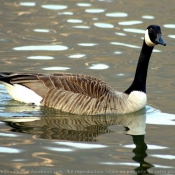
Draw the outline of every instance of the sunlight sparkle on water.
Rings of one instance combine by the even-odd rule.
[[[121,21],[123,22],[118,22],[119,25],[132,25],[144,23],[141,21]]]
[[[82,23],[83,21],[79,19],[68,19],[67,22],[70,23]]]
[[[113,28],[115,27],[111,24],[105,23],[94,23],[95,26],[101,28]]]
[[[147,19],[154,19],[156,17],[148,15],[144,15],[143,17],[142,15],[142,18]]]
[[[77,6],[84,7],[88,7],[92,5],[89,3],[77,3]]]
[[[166,28],[175,28],[175,24],[164,24],[163,26]]]
[[[38,50],[53,51],[57,51],[66,50],[69,48],[67,46],[57,45],[43,45],[39,46],[25,46],[17,47],[13,48],[13,50],[24,51],[34,51]]]
[[[112,13],[107,13],[106,16],[109,17],[127,17],[129,15],[127,13],[119,12],[114,13],[116,12]]]
[[[14,148],[4,147],[0,147],[0,152],[3,153],[20,153],[21,151],[21,150]]]
[[[122,29],[127,32],[136,33],[140,34],[144,34],[145,32],[146,31],[141,29],[127,28]]]
[[[153,154],[149,156],[160,158],[163,159],[169,159],[170,160],[175,159],[175,156],[173,155],[169,155],[157,154]]]
[[[86,55],[84,54],[77,54],[68,56],[70,58],[78,58],[76,59],[84,57]]]
[[[65,148],[51,147],[44,147],[44,148],[52,151],[65,152],[69,152],[73,151],[73,149]]]
[[[73,26],[73,28],[82,29],[89,29],[91,27],[89,26]]]
[[[78,43],[79,46],[88,46],[89,47],[90,46],[94,46],[98,44],[94,43]]]
[[[91,64],[93,65],[88,68],[91,69],[99,69],[97,70],[108,69],[109,67],[109,66],[105,64]]]
[[[35,6],[37,4],[34,2],[20,2],[20,5],[23,6]]]
[[[90,144],[82,143],[68,142],[55,142],[56,144],[70,146],[75,148],[84,149],[93,149],[97,148],[95,149],[99,148],[103,148],[108,147],[106,145],[96,144]]]
[[[114,34],[121,36],[126,36],[126,34],[125,33],[117,32]]]
[[[132,45],[118,42],[110,42],[110,44],[117,45],[124,46],[132,48],[142,48],[140,46]]]
[[[33,31],[37,32],[46,33],[50,32],[50,30],[46,29],[34,29]]]
[[[54,57],[48,56],[31,56],[26,58],[31,59],[43,60],[47,60],[54,59]]]
[[[18,137],[18,135],[10,133],[0,133],[0,136],[9,137]]]
[[[41,68],[44,70],[67,70],[71,68],[68,67],[49,67],[45,68]]]
[[[169,38],[171,38],[175,39],[175,35],[168,35]]]
[[[67,6],[63,5],[47,4],[46,5],[42,5],[41,7],[46,9],[55,10],[62,10],[67,8]]]
[[[86,9],[85,12],[90,13],[101,13],[105,11],[105,9]]]
[[[57,14],[62,15],[73,15],[75,13],[71,12],[60,12]]]

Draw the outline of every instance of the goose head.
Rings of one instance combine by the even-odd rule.
[[[166,44],[162,37],[161,30],[162,29],[158,26],[156,25],[152,25],[148,26],[148,27],[145,33],[145,42],[148,46],[153,47],[158,44],[165,46],[166,46]]]

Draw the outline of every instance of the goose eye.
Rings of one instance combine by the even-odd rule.
[[[153,29],[151,27],[149,30],[149,33],[152,33],[153,31]]]

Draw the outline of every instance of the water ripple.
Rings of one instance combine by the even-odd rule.
[[[23,6],[35,6],[37,4],[34,2],[20,2],[20,5]]]
[[[105,11],[105,9],[86,9],[85,12],[90,13],[101,13]]]
[[[82,58],[86,56],[85,54],[77,54],[68,56],[70,58],[78,58],[76,59],[81,58]]]
[[[140,46],[132,45],[118,42],[110,42],[110,44],[124,46],[134,48],[142,48]]]
[[[83,21],[79,19],[68,19],[67,22],[70,23],[82,23]]]
[[[125,33],[117,32],[114,34],[121,36],[126,36],[126,34]]]
[[[51,31],[47,29],[46,29],[34,29],[32,30],[36,32],[47,33]]]
[[[141,29],[127,28],[122,29],[127,32],[135,33],[144,34],[145,32],[146,31]]]
[[[81,143],[67,142],[55,142],[56,144],[70,146],[75,148],[84,149],[93,149],[97,148],[95,149],[99,148],[103,148],[108,147],[106,145],[98,144],[93,144]]]
[[[153,154],[149,156],[159,158],[163,159],[167,159],[171,160],[175,159],[175,156],[171,155],[163,155],[157,154]]]
[[[94,46],[98,44],[96,43],[78,43],[79,46],[88,46],[89,47],[90,46]]]
[[[68,67],[49,67],[45,68],[41,68],[44,70],[67,70],[71,68]]]
[[[31,56],[26,58],[31,59],[43,60],[47,60],[54,59],[54,57],[48,56]]]
[[[9,154],[14,153],[20,153],[22,151],[19,149],[6,147],[0,147],[0,152],[3,153],[11,153]]]
[[[89,3],[77,3],[77,6],[86,7],[88,7],[92,5]]]
[[[106,16],[109,17],[127,17],[129,15],[126,13],[121,12],[118,12],[114,13],[107,13]]]
[[[55,10],[62,10],[67,8],[67,6],[63,5],[59,5],[49,4],[45,4],[47,5],[42,5],[41,7],[46,9]]]
[[[164,24],[163,26],[166,28],[175,28],[175,24]]]
[[[175,35],[168,35],[169,38],[171,38],[175,39]]]
[[[73,26],[73,28],[82,29],[89,29],[91,27],[89,26]]]
[[[108,69],[110,67],[108,65],[104,64],[91,64],[93,65],[88,68],[91,69],[98,69],[96,70]]]
[[[57,14],[62,15],[73,15],[75,13],[71,12],[60,12]]]
[[[67,46],[59,45],[43,45],[39,46],[25,46],[17,47],[13,48],[13,50],[26,51],[35,51],[39,50],[52,51],[59,51],[66,50],[69,48]]]
[[[69,152],[73,151],[73,149],[65,148],[51,147],[44,147],[45,149],[53,151],[64,152]]]
[[[111,24],[105,23],[95,23],[93,24],[97,27],[104,28],[113,28],[115,27]]]
[[[123,22],[118,22],[119,25],[132,25],[144,23],[141,21],[121,21]]]
[[[18,137],[18,135],[9,133],[0,133],[0,136],[9,137]]]
[[[154,19],[156,17],[148,15],[143,15],[142,18],[147,19]]]

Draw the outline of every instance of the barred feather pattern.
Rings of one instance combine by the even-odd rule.
[[[109,86],[103,81],[91,76],[87,76],[82,74],[60,73],[52,74],[13,73],[10,73],[0,73],[0,81],[8,82],[13,85],[14,84],[19,84],[24,86],[32,90],[43,98],[40,105],[51,107],[67,112],[75,114],[84,115],[88,115],[107,114],[116,113],[121,114],[133,112],[141,109],[144,105],[138,107],[137,99],[131,98],[127,94],[118,92]]]

